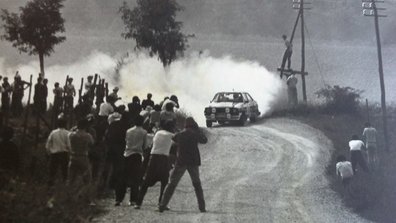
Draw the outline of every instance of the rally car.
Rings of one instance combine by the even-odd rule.
[[[211,127],[214,121],[220,124],[224,124],[226,122],[232,122],[236,123],[240,125],[244,125],[248,118],[251,122],[255,122],[260,113],[258,109],[258,104],[249,94],[245,92],[218,92],[214,97],[209,106],[205,108],[204,112],[206,119],[206,126]]]

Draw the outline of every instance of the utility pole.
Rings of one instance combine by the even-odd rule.
[[[305,1],[303,0],[293,0],[293,9],[297,9],[299,10],[299,14],[298,14],[301,21],[301,72],[302,84],[303,100],[305,104],[307,101],[306,89],[305,72],[305,31],[304,26],[305,28],[304,17],[304,9],[312,9],[310,8],[305,8],[305,5],[310,4],[312,3],[303,2]],[[294,35],[294,31],[293,29],[293,33]],[[297,21],[298,23],[298,18]]]
[[[389,150],[388,132],[387,121],[386,101],[385,92],[385,87],[383,70],[382,55],[380,35],[379,26],[379,17],[386,17],[386,15],[382,15],[378,14],[378,10],[385,10],[385,8],[378,8],[376,4],[377,3],[382,3],[385,1],[377,0],[362,0],[363,15],[366,16],[372,16],[374,17],[374,21],[376,36],[377,47],[378,63],[379,76],[380,80],[381,94],[381,102],[383,125],[384,136],[385,146],[385,150]]]

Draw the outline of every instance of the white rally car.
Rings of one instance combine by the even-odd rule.
[[[251,122],[255,122],[257,118],[260,114],[257,103],[248,93],[244,92],[218,92],[214,97],[208,107],[206,107],[204,112],[206,119],[206,123],[207,127],[211,127],[213,122],[218,122],[219,124],[223,124],[226,122],[234,122],[240,125],[244,125],[248,118]]]

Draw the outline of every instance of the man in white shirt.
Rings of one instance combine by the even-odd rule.
[[[58,128],[52,131],[49,136],[46,145],[47,152],[50,154],[50,167],[49,180],[48,184],[51,186],[54,184],[55,176],[58,169],[60,169],[62,174],[62,178],[63,182],[66,182],[68,173],[69,155],[70,149],[71,147],[69,137],[69,131],[65,129],[66,125],[66,120],[62,119],[59,119],[57,124]]]
[[[119,206],[123,200],[126,192],[126,188],[130,186],[130,194],[129,205],[134,205],[138,200],[139,187],[141,182],[142,172],[141,174],[142,165],[143,149],[145,149],[147,144],[147,131],[143,129],[143,116],[138,115],[135,120],[135,126],[127,130],[125,139],[126,147],[124,152],[125,162],[125,179],[119,179],[123,184],[116,188],[116,206]]]
[[[353,176],[353,170],[351,162],[347,161],[345,157],[346,156],[341,155],[337,157],[336,169],[337,177],[338,175],[341,179],[344,187],[348,186]]]
[[[377,150],[377,132],[375,128],[371,126],[371,124],[367,122],[366,124],[365,122],[365,127],[363,133],[363,137],[365,140],[367,152],[368,163],[370,166],[370,167],[374,168],[378,161]]]
[[[369,172],[369,170],[366,162],[364,158],[361,150],[366,148],[363,142],[364,141],[359,140],[358,136],[353,134],[349,143],[350,150],[351,158],[352,167],[355,174],[357,169],[357,165],[358,163],[360,167],[363,168],[364,171]]]

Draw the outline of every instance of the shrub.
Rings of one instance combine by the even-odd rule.
[[[362,90],[358,90],[351,87],[341,87],[337,85],[332,86],[326,85],[327,86],[314,93],[319,97],[317,98],[324,98],[325,100],[324,108],[326,112],[333,113],[355,113],[358,111]]]

